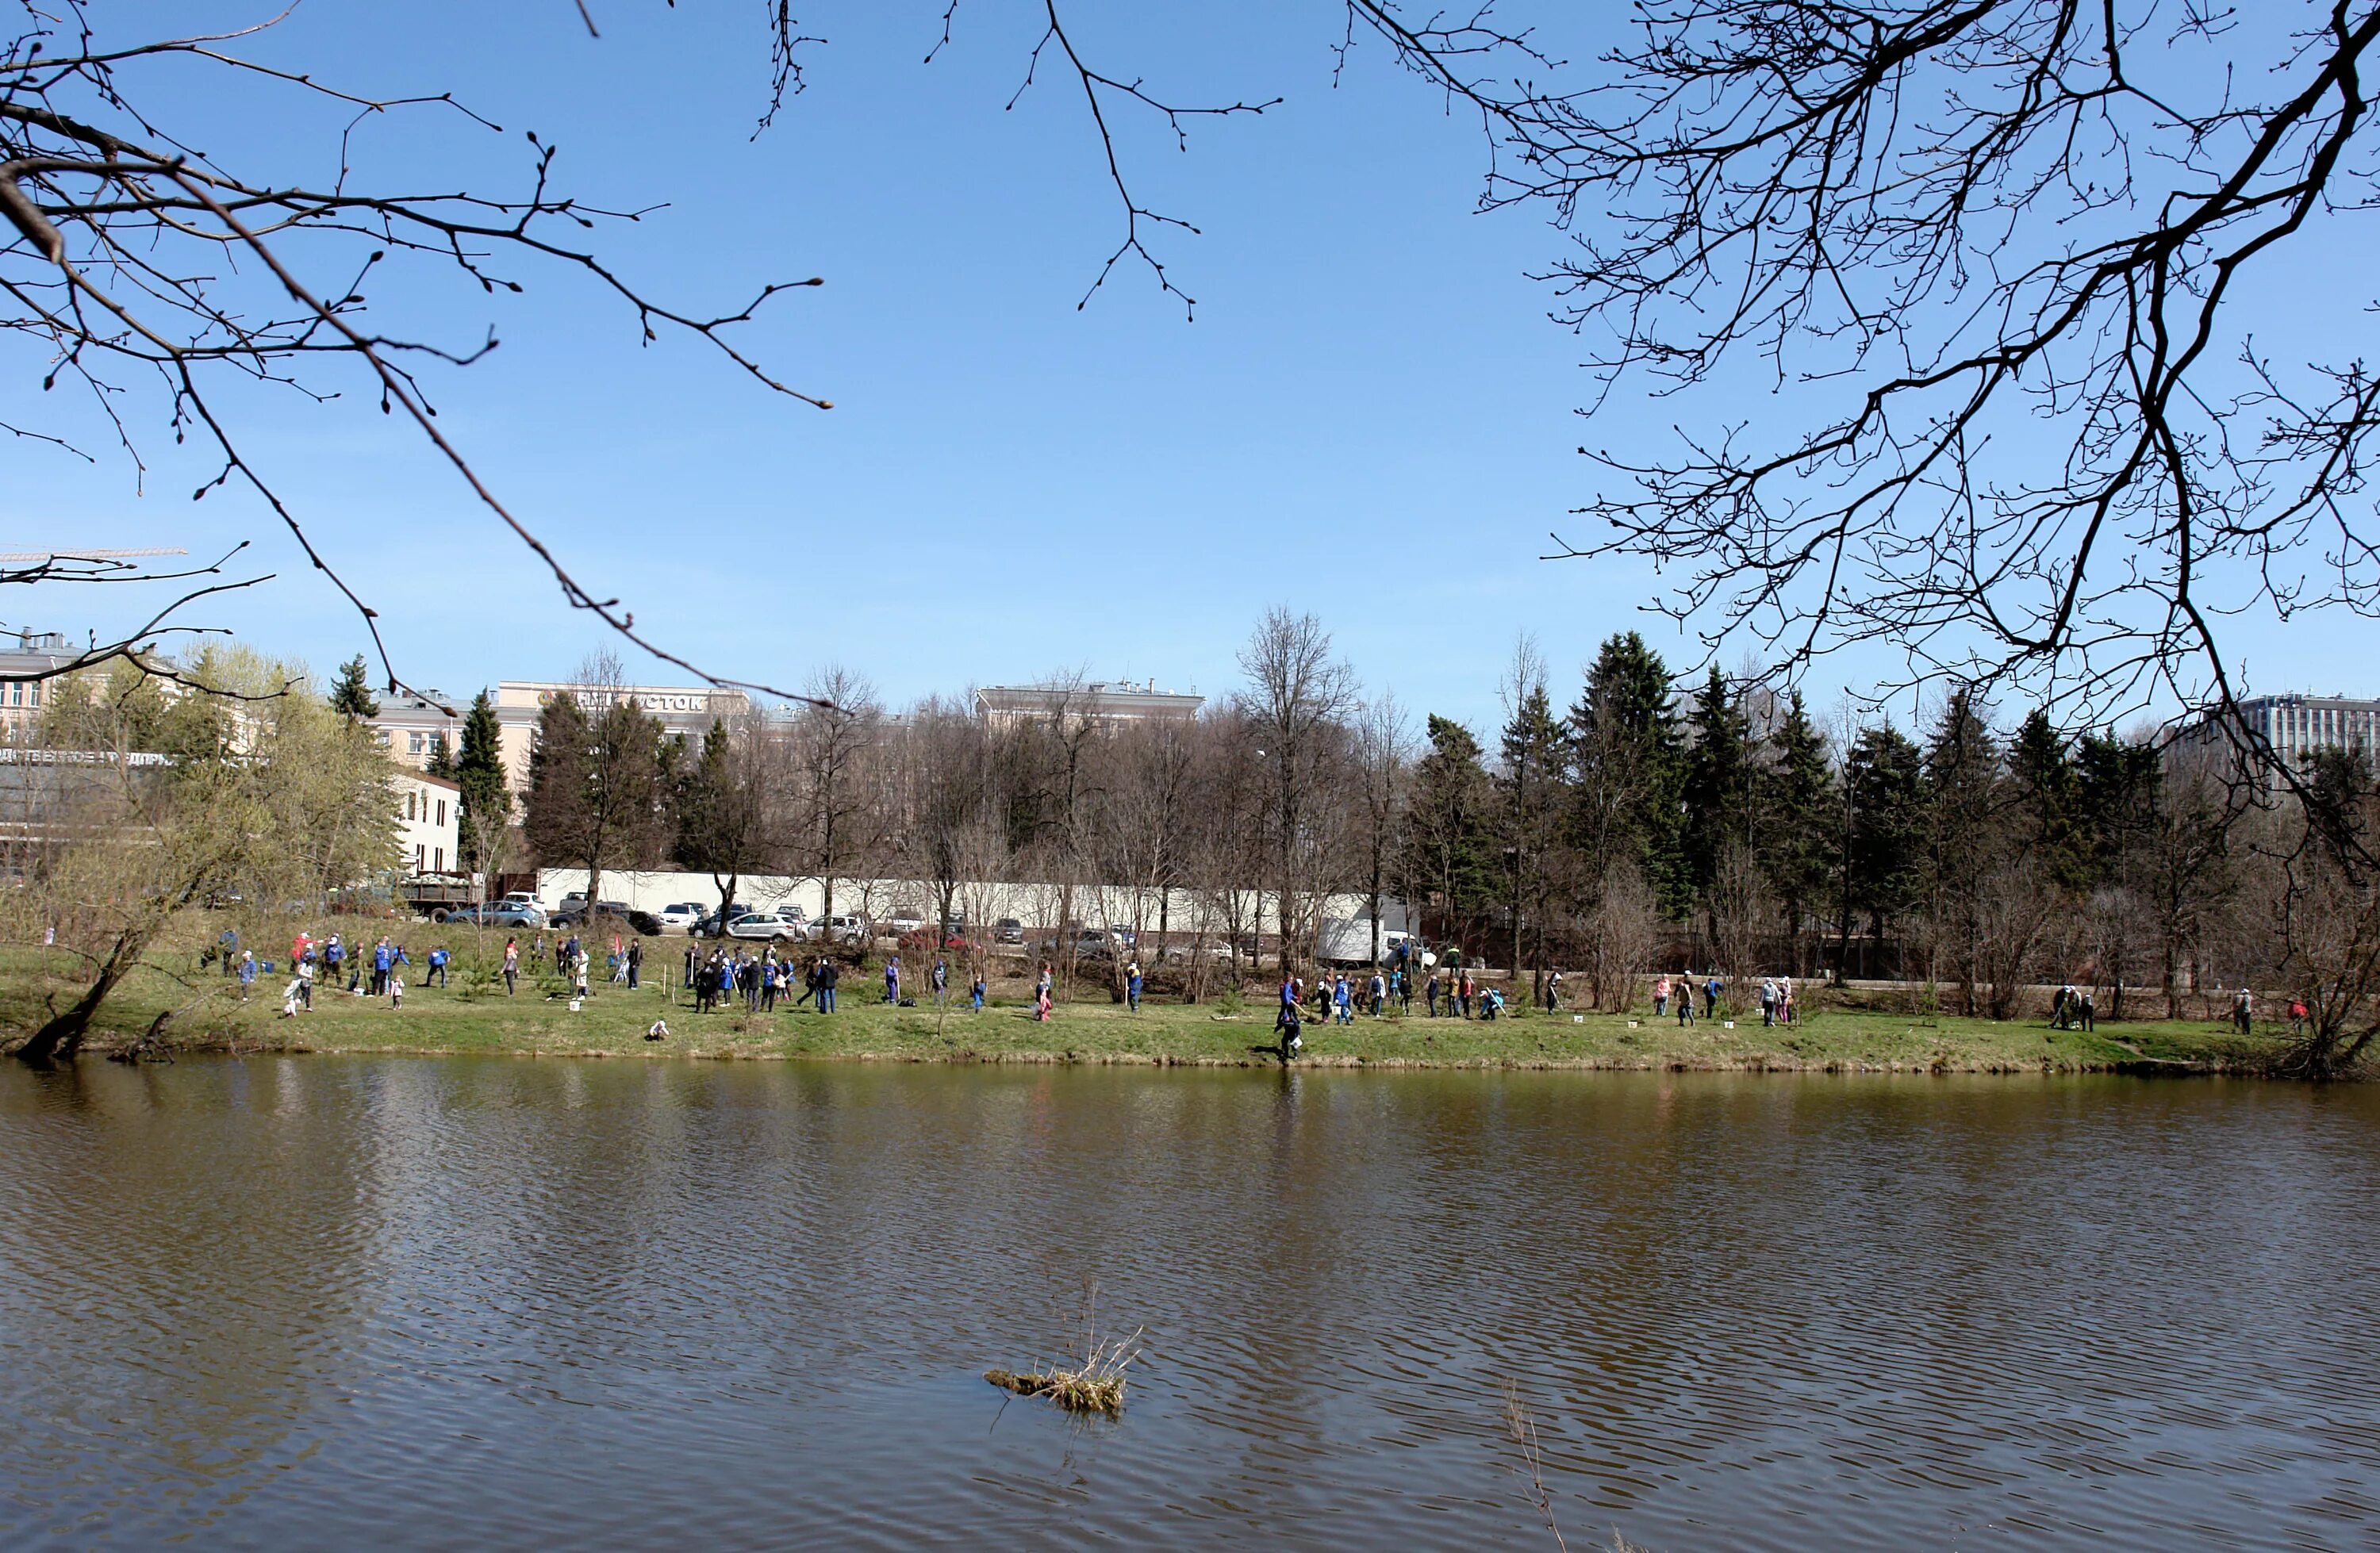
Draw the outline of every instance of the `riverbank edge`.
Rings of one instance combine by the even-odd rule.
[[[1331,1054],[1303,1055],[1289,1066],[1297,1071],[1452,1071],[1758,1074],[2044,1076],[2119,1075],[2161,1077],[2286,1078],[2255,1062],[2142,1058],[2103,1062],[2045,1061],[2030,1063],[1943,1057],[1925,1062],[1780,1059],[1753,1053],[1742,1058],[1488,1057],[1434,1059]],[[172,1056],[326,1056],[484,1057],[542,1060],[767,1062],[908,1065],[1135,1067],[1264,1070],[1281,1067],[1276,1059],[1135,1052],[1087,1052],[1039,1049],[995,1051],[975,1049],[809,1052],[686,1046],[672,1041],[625,1050],[523,1047],[458,1050],[448,1047],[379,1043],[357,1046],[206,1040],[175,1044]],[[129,1049],[122,1043],[94,1043],[85,1049],[103,1057]],[[25,1037],[21,1031],[7,1031],[0,1043],[10,1047]]]

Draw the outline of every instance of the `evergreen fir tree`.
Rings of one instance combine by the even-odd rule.
[[[1460,946],[1466,936],[1475,936],[1486,906],[1493,899],[1497,880],[1488,821],[1493,797],[1476,738],[1462,723],[1432,714],[1427,720],[1428,752],[1415,767],[1409,828],[1414,876],[1438,899],[1443,915],[1439,930],[1447,942]]]
[[[1846,822],[1842,848],[1842,936],[1846,947],[1856,920],[1864,917],[1869,931],[1880,938],[1888,934],[1918,892],[1923,836],[1923,760],[1915,746],[1888,723],[1864,730],[1845,758],[1843,778]]]
[[[364,658],[360,653],[342,666],[329,696],[331,709],[352,721],[374,717],[379,714],[380,707],[370,689]]]
[[[426,774],[453,780],[454,762],[443,729],[432,733],[431,748],[425,764]]]
[[[1682,783],[1682,861],[1687,884],[1698,897],[1706,899],[1721,857],[1730,844],[1749,845],[1753,769],[1749,751],[1749,722],[1732,696],[1724,674],[1714,664],[1690,710]]]
[[[1785,714],[1767,741],[1767,758],[1755,771],[1757,830],[1765,867],[1779,896],[1784,928],[1797,943],[1826,901],[1833,848],[1830,844],[1835,803],[1834,778],[1827,737],[1812,723],[1799,689],[1791,692]]]
[[[452,775],[460,787],[458,848],[468,870],[486,870],[497,839],[509,821],[512,798],[502,759],[500,728],[489,694],[483,688],[476,697],[464,721]]]
[[[1554,848],[1566,799],[1567,740],[1552,712],[1545,686],[1538,683],[1523,695],[1500,734],[1501,769],[1496,780],[1503,843],[1508,849],[1507,903],[1512,914],[1509,949],[1516,975],[1525,958],[1524,934],[1534,928],[1534,968],[1542,974],[1548,853]]]
[[[1570,832],[1590,879],[1601,879],[1615,862],[1633,862],[1641,870],[1667,916],[1682,917],[1694,903],[1680,858],[1682,759],[1681,743],[1667,667],[1635,632],[1614,635],[1602,645],[1581,698],[1570,712],[1574,782]]]
[[[2066,738],[2055,729],[2044,710],[2036,709],[2026,717],[2008,750],[2008,766],[2022,844],[2031,849],[2052,880],[2063,891],[2078,896],[2089,890],[2095,869],[2092,854],[2079,830],[2076,773]]]

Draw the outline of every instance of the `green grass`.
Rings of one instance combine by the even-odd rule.
[[[582,1012],[570,1013],[557,979],[524,976],[519,997],[505,999],[500,981],[470,970],[470,935],[420,930],[405,935],[417,959],[442,936],[463,952],[452,989],[424,989],[410,976],[405,1008],[320,989],[313,1011],[290,1020],[278,1012],[282,977],[261,977],[245,1005],[216,973],[142,971],[104,1009],[92,1046],[103,1049],[139,1033],[162,1008],[196,1002],[168,1030],[183,1045],[249,1051],[429,1052],[545,1055],[1255,1063],[1273,1061],[1270,996],[1253,988],[1235,1013],[1213,1000],[1196,1005],[1151,1000],[1135,1015],[1095,987],[1059,1005],[1049,1024],[1035,1021],[1021,981],[998,984],[992,1005],[975,1014],[954,995],[951,1011],[885,1007],[873,972],[845,975],[837,1013],[694,1013],[682,992],[673,1007],[653,985],[635,992],[599,984]],[[2254,1072],[2276,1046],[2273,1035],[2242,1039],[2202,1021],[2105,1023],[2096,1034],[2046,1030],[2039,1021],[2005,1023],[1819,1006],[1798,1029],[1761,1029],[1756,1013],[1728,1030],[1719,1020],[1682,1028],[1643,1009],[1631,1015],[1516,1013],[1494,1023],[1410,1015],[1305,1025],[1305,1064],[1505,1065],[1850,1071],[2078,1072],[2159,1062],[2216,1071]],[[0,1043],[28,1032],[75,992],[65,956],[0,950]],[[649,940],[652,979],[677,969],[685,940]],[[665,1017],[673,1033],[665,1042],[642,1038],[652,1020]]]

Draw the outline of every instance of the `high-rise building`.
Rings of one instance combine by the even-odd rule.
[[[2237,729],[2261,739],[2289,770],[2301,773],[2315,750],[2325,747],[2354,750],[2368,759],[2380,756],[2380,700],[2336,696],[2283,694],[2245,698],[2236,705]],[[2186,731],[2179,741],[2185,747],[2207,747],[2228,743],[2230,734],[2218,719],[2207,719]]]

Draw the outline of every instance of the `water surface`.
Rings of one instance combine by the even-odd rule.
[[[1617,1528],[1657,1549],[1859,1547],[2380,1548],[2380,1376],[2369,1324],[2380,1303],[2380,1096],[2368,1089],[2115,1079],[1189,1072],[292,1057],[0,1076],[0,1541],[11,1547],[650,1546],[1550,1547],[1511,1469],[1500,1389],[1516,1383],[1539,1423],[1557,1512],[1573,1548]],[[1101,1329],[1147,1329],[1123,1418],[1086,1424],[991,1389],[978,1373],[1057,1353],[1074,1338],[1092,1279]]]

